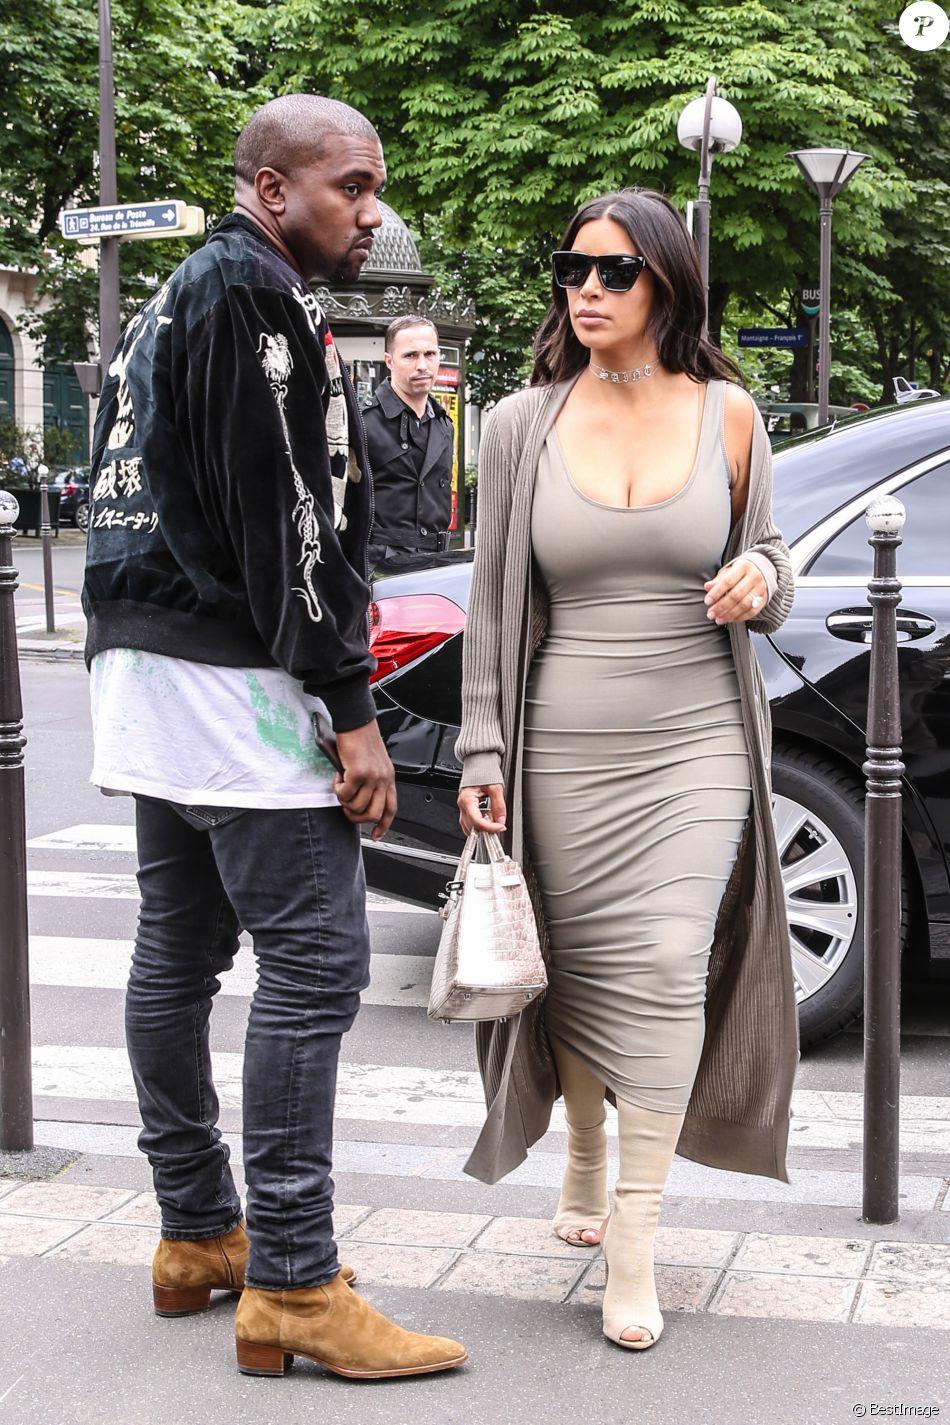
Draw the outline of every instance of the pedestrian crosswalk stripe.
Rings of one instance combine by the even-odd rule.
[[[31,985],[92,989],[125,989],[133,946],[131,941],[70,937],[50,937],[31,935],[29,948]],[[370,967],[371,983],[362,996],[362,1004],[392,1007],[419,1008],[427,1005],[433,962],[431,957],[373,954]],[[221,995],[249,997],[256,985],[256,960],[249,946],[244,945],[236,957],[232,969],[221,975]]]
[[[341,1119],[420,1126],[480,1128],[485,1116],[483,1089],[477,1073],[465,1070],[437,1070],[404,1065],[399,1066],[341,1062],[339,1073],[336,1114]],[[118,1048],[47,1045],[34,1048],[34,1092],[42,1096],[128,1102],[135,1098],[126,1049]],[[798,1090],[793,1096],[790,1146],[794,1148],[859,1149],[863,1138],[862,1097],[859,1093],[826,1093]],[[905,1096],[901,1105],[901,1145],[903,1152],[950,1153],[950,1098]],[[243,1056],[237,1053],[213,1054],[215,1082],[222,1108],[240,1108]],[[562,1103],[555,1105],[551,1129],[565,1131]],[[612,1112],[608,1122],[608,1133],[617,1133]]]
[[[792,1167],[789,1184],[747,1174],[721,1171],[681,1159],[674,1159],[664,1198],[752,1202],[786,1207],[797,1206],[844,1207],[860,1212],[862,1200],[862,1173]],[[463,1171],[468,1150],[436,1144],[425,1145],[348,1139],[342,1132],[334,1139],[333,1174],[353,1173],[375,1178],[410,1178],[449,1183],[470,1182]],[[42,1120],[36,1123],[36,1142],[102,1156],[138,1158],[138,1128],[103,1124]],[[537,1147],[529,1153],[527,1160],[505,1178],[504,1185],[511,1188],[542,1188],[550,1191],[553,1207],[563,1170],[564,1154]],[[946,1188],[945,1179],[931,1175],[915,1175],[904,1172],[901,1179],[900,1211],[933,1212]],[[242,1164],[242,1135],[223,1133],[235,1163]]]
[[[90,899],[112,899],[136,901],[140,898],[135,873],[115,872],[40,870],[30,869],[27,878],[28,894],[32,896]],[[433,915],[435,911],[369,892],[367,896],[367,907],[378,912],[420,915]]]
[[[336,1147],[336,1171],[387,1177],[419,1177],[451,1183],[464,1181],[463,1166],[467,1153],[459,1148],[457,1133],[447,1145],[440,1130],[461,1130],[474,1141],[485,1115],[482,1087],[476,1072],[344,1062],[340,1067],[337,1113],[342,1132]],[[672,1196],[797,1205],[860,1207],[862,1188],[861,1174],[798,1167],[810,1159],[807,1150],[794,1157],[790,1185],[741,1174],[727,1174],[677,1159],[669,1182]],[[137,901],[138,890],[128,857],[134,853],[134,828],[124,824],[83,823],[31,839],[32,851],[115,855],[116,861],[96,870],[36,870],[28,877],[31,895]],[[135,1097],[125,1048],[38,1045],[34,1052],[34,1092],[43,1099],[132,1105]],[[131,951],[130,941],[58,936],[32,936],[31,978],[34,985],[104,990],[124,988]],[[799,1089],[794,1096],[789,1148],[849,1152],[853,1163],[863,1141],[862,1094]],[[412,1009],[420,1015],[427,1000],[432,961],[428,956],[374,955],[364,1004]],[[905,1095],[901,1103],[901,1151],[933,1156],[950,1154],[950,1098]],[[37,1126],[37,1141],[92,1152],[135,1157],[137,1130],[116,1125],[41,1122]],[[563,1159],[550,1140],[505,1180],[509,1186],[557,1190]],[[901,1182],[901,1211],[950,1207],[945,1179],[904,1170]],[[243,1060],[239,1052],[214,1055],[216,1081],[223,1109],[240,1110]],[[249,998],[256,983],[256,960],[245,944],[231,971],[222,976],[222,994]],[[905,1032],[947,1035],[950,1025],[934,1013],[903,1022]],[[417,908],[370,894],[370,911],[418,913]],[[552,1113],[552,1132],[566,1133],[562,1103]],[[241,1135],[226,1135],[240,1160]],[[377,1125],[364,1128],[346,1137],[346,1124]],[[615,1138],[615,1115],[610,1110],[607,1132]],[[427,1134],[435,1144],[411,1141]],[[406,1142],[385,1141],[394,1136],[411,1138]]]
[[[39,870],[29,869],[27,878],[28,894],[32,896],[134,900],[140,899],[136,876],[132,873],[112,873],[77,871]]]
[[[84,823],[31,838],[27,844],[30,849],[54,850],[105,851],[120,853],[136,853],[135,826],[130,824],[88,824]]]

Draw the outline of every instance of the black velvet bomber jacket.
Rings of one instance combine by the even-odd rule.
[[[109,647],[127,647],[209,664],[250,668],[280,666],[326,702],[337,732],[361,726],[376,716],[368,681],[375,664],[368,648],[367,542],[372,522],[372,490],[358,405],[321,309],[304,281],[251,221],[233,213],[220,224],[204,247],[187,258],[128,325],[110,364],[95,424],[84,607],[88,622],[86,662]]]

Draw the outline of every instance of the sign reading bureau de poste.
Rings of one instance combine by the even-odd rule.
[[[139,238],[182,236],[204,232],[204,215],[201,209],[193,208],[178,200],[132,204],[120,204],[108,207],[67,209],[60,214],[61,233],[65,238],[88,242],[108,238]]]

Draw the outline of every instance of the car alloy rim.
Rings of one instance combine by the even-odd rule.
[[[76,521],[77,527],[81,530],[88,528],[89,518],[89,508],[88,504],[83,504],[78,509],[76,515]]]
[[[858,923],[857,885],[854,871],[842,843],[819,817],[796,801],[776,794],[773,798],[773,812],[791,941],[793,971],[798,1003],[803,1002],[825,987],[840,967],[853,942]]]

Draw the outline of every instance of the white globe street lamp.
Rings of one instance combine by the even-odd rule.
[[[868,155],[845,149],[817,148],[789,152],[786,156],[794,159],[802,173],[818,194],[820,205],[819,352],[819,425],[827,424],[828,418],[830,366],[831,229],[833,200],[845,186]]]
[[[0,490],[0,527],[7,527],[15,524],[19,514],[19,504],[13,494],[4,490]]]
[[[716,94],[716,77],[710,76],[704,97],[689,102],[681,112],[677,125],[678,140],[686,149],[700,152],[700,168],[698,198],[695,207],[695,235],[703,281],[706,316],[704,328],[708,325],[709,246],[710,240],[710,205],[709,192],[712,155],[733,150],[741,141],[742,123],[739,113],[731,103]]]

